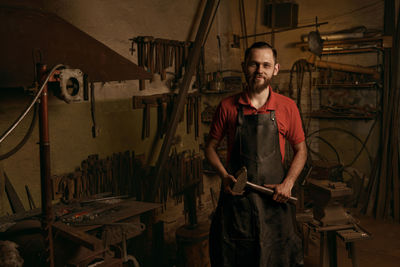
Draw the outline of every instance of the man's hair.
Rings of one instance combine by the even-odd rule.
[[[276,49],[271,46],[271,45],[266,42],[254,42],[250,47],[245,50],[245,56],[244,61],[245,63],[249,55],[251,50],[254,49],[261,49],[265,48],[270,49],[272,50],[275,64],[277,63],[277,53]]]

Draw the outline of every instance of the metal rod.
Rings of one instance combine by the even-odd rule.
[[[260,33],[256,34],[243,36],[239,37],[239,39],[243,39],[253,37],[259,36],[272,34],[284,32],[288,31],[295,30],[303,28],[313,27],[323,25],[328,24],[328,22],[321,22],[323,23],[311,24],[302,26],[291,28],[287,28],[279,30],[273,30],[269,32]]]
[[[49,137],[48,114],[48,98],[47,81],[46,77],[47,67],[46,65],[38,64],[37,71],[38,69],[38,80],[40,84],[44,84],[40,98],[39,115],[39,129],[40,151],[40,164],[41,186],[41,190],[42,210],[43,214],[42,221],[42,226],[45,242],[46,266],[53,267],[54,265],[54,261],[52,229],[53,216],[52,211],[52,195],[50,175],[50,150]]]

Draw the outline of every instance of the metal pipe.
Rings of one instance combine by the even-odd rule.
[[[53,267],[54,265],[54,252],[53,247],[52,224],[53,220],[52,207],[52,195],[50,174],[50,150],[49,137],[48,114],[48,95],[46,74],[47,66],[42,64],[38,64],[37,69],[38,80],[42,86],[42,92],[40,96],[39,115],[39,129],[40,151],[40,166],[42,211],[42,226],[45,242],[46,266]]]
[[[345,71],[350,72],[367,74],[372,75],[374,79],[379,79],[381,74],[374,69],[358,66],[332,62],[317,60],[316,59],[315,55],[312,55],[307,61],[317,67],[334,69],[335,70]]]
[[[362,32],[356,32],[352,33],[345,33],[327,34],[320,34],[321,39],[325,41],[334,41],[347,39],[362,38],[364,37],[364,33]],[[303,40],[304,42],[308,42],[308,35],[303,36]]]
[[[242,36],[238,38],[241,39],[253,37],[259,36],[272,34],[284,32],[293,30],[302,29],[300,28],[317,27],[323,25],[328,24],[328,22],[321,22],[323,23],[312,24],[296,27],[282,29],[280,30],[273,30],[269,32],[259,33],[257,34]]]

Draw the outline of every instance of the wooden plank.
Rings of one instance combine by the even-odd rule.
[[[76,228],[69,226],[66,225],[61,222],[56,222],[52,224],[55,231],[62,236],[68,239],[93,251],[99,250],[103,247],[102,240],[76,229]]]

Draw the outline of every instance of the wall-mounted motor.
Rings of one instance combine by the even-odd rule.
[[[68,103],[75,102],[79,102],[84,100],[84,80],[82,71],[78,69],[70,69],[66,68],[59,71],[60,90],[57,95],[60,98]]]

